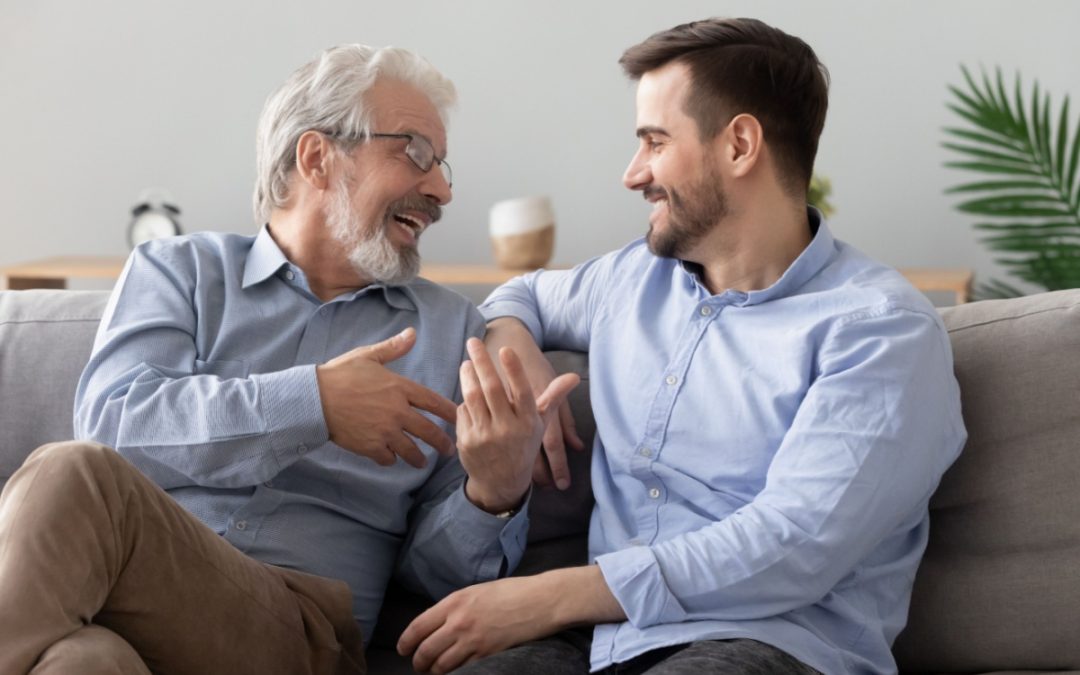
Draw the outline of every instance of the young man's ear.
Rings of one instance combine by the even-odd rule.
[[[746,176],[756,164],[763,153],[763,130],[759,121],[752,115],[743,113],[736,116],[731,120],[721,135],[725,141],[725,158],[728,162],[733,176],[737,177]]]
[[[334,157],[332,142],[326,135],[316,131],[309,130],[303,133],[297,142],[295,162],[297,172],[302,179],[318,190],[326,190],[329,185],[330,170]]]

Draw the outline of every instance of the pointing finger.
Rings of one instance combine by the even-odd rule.
[[[407,378],[403,378],[405,382],[405,391],[409,404],[414,407],[431,413],[451,424],[456,422],[456,405],[448,399],[434,391]]]
[[[423,441],[443,455],[447,455],[453,452],[453,443],[451,438],[443,429],[426,417],[418,412],[411,410],[405,420],[403,427],[405,431]]]
[[[381,364],[385,364],[403,356],[411,350],[416,340],[415,328],[409,327],[394,336],[375,344],[359,348],[359,351],[369,358]]]

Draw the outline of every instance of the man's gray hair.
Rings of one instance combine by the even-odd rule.
[[[301,135],[310,130],[321,131],[341,139],[339,147],[347,148],[371,131],[372,111],[363,98],[378,78],[399,80],[415,87],[428,97],[438,112],[444,125],[448,123],[448,114],[456,99],[456,92],[452,83],[423,58],[408,50],[393,47],[375,48],[358,44],[332,47],[295,71],[289,78],[266,102],[257,128],[256,167],[257,175],[254,193],[254,214],[259,224],[268,222],[272,210],[283,206],[287,202],[289,174],[295,166],[296,146]]]

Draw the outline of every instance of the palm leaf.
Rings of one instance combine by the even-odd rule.
[[[1037,166],[1030,164],[1021,165],[1005,163],[979,162],[947,162],[945,166],[952,168],[968,169],[985,173],[1003,173],[1008,174],[1041,177],[1045,175]]]
[[[1010,91],[999,67],[992,76],[983,70],[977,79],[964,65],[960,66],[966,88],[948,85],[952,98],[946,105],[968,125],[944,128],[948,140],[941,144],[958,159],[945,163],[947,167],[977,174],[981,177],[949,188],[946,194],[962,194],[966,197],[955,205],[959,211],[981,218],[973,227],[987,235],[979,240],[998,255],[994,258],[1011,276],[1050,289],[1080,285],[1080,122],[1070,125],[1070,110],[1067,96],[1056,112],[1049,92],[1042,90],[1036,81],[1026,96],[1019,72]],[[976,297],[1005,297],[1020,293],[1016,288],[998,280],[977,286]]]
[[[1010,137],[1002,135],[994,135],[953,127],[944,129],[950,134],[963,139],[974,141],[990,146],[995,146],[1001,149],[1012,151],[1021,151],[1023,147]]]
[[[973,295],[977,299],[998,299],[1020,297],[1026,293],[1017,288],[999,280],[992,280],[988,282],[981,282],[976,285]]]
[[[1065,154],[1067,145],[1069,120],[1068,118],[1069,106],[1069,98],[1066,96],[1063,102],[1058,123],[1057,144],[1055,159],[1054,164],[1060,174],[1065,174],[1064,168],[1066,165],[1066,158]]]
[[[992,216],[1002,216],[1028,218],[1059,216],[1069,216],[1070,212],[1067,206],[1051,193],[1046,195],[1014,194],[994,195],[966,201],[957,205],[957,209],[967,213]]]
[[[1075,211],[1080,212],[1080,180],[1077,180],[1078,159],[1080,161],[1080,128],[1077,128],[1072,143],[1072,150],[1070,154],[1069,167],[1066,173],[1064,187],[1074,186],[1069,202]]]
[[[1012,234],[1025,233],[1031,236],[1046,237],[1075,238],[1080,237],[1080,232],[1077,232],[1074,224],[1070,222],[1044,222],[1033,225],[1029,223],[1020,223],[1011,222],[1007,223],[977,223],[973,226],[978,230],[994,234],[993,236]]]
[[[1008,153],[1004,153],[968,144],[948,143],[943,143],[942,146],[954,151],[977,159],[988,160],[995,162],[1012,163],[1024,167],[1028,161],[1023,149],[1015,149]]]
[[[1052,187],[1049,183],[1041,181],[1004,181],[998,180],[963,184],[946,189],[947,194],[964,192],[1021,189],[1047,189]]]

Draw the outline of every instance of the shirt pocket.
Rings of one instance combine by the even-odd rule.
[[[204,361],[195,359],[195,374],[215,375],[222,379],[243,378],[247,377],[249,373],[249,364],[243,360],[228,360],[224,359]]]

